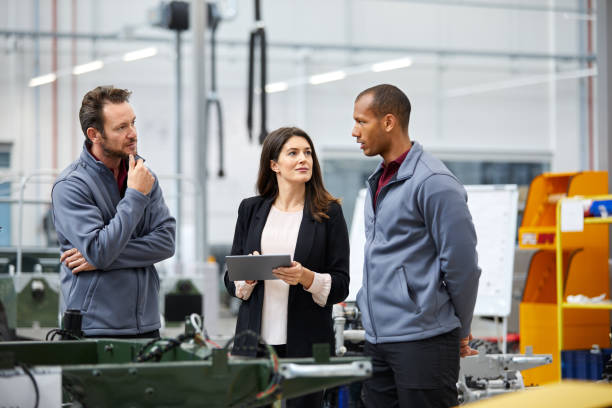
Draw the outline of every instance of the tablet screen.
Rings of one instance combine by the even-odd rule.
[[[230,281],[245,280],[269,280],[278,279],[272,272],[273,269],[283,266],[291,266],[291,256],[287,254],[285,255],[240,255],[226,256],[226,262],[228,270],[228,276]]]

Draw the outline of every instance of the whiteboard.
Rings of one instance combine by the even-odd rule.
[[[474,315],[506,317],[510,314],[511,303],[518,197],[517,185],[469,185],[465,187],[468,194],[468,206],[472,216],[477,236],[478,265],[482,269]],[[358,192],[350,233],[351,252],[350,257],[350,281],[348,301],[355,301],[362,282],[365,238],[364,221],[364,205],[367,194],[366,188]]]

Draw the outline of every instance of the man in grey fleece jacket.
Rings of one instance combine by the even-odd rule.
[[[383,161],[369,178],[367,184],[369,194],[365,204],[365,228],[366,238],[362,287],[357,296],[366,338],[365,353],[373,358],[373,376],[363,384],[363,397],[366,407],[447,407],[457,405],[456,383],[459,371],[459,357],[477,353],[469,347],[470,328],[476,297],[480,272],[477,262],[475,231],[467,205],[467,195],[461,184],[442,162],[425,152],[420,144],[411,141],[407,133],[411,107],[408,99],[402,91],[391,85],[378,85],[362,92],[355,101],[353,135],[366,156],[382,155]]]
[[[52,190],[53,218],[62,252],[61,284],[62,298],[62,312],[68,309],[79,309],[83,315],[82,328],[87,337],[159,337],[160,324],[158,299],[159,279],[154,264],[174,255],[175,222],[166,205],[157,179],[137,155],[137,136],[134,113],[128,101],[131,92],[109,86],[94,88],[84,96],[79,116],[86,140],[80,157],[65,169],[57,179]]]

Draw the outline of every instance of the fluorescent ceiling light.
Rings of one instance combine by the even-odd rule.
[[[156,55],[158,51],[156,47],[149,47],[143,49],[125,53],[122,58],[124,62],[128,62],[146,58],[151,57]]]
[[[289,86],[287,82],[277,82],[275,83],[270,83],[265,86],[266,93],[270,93],[281,92],[288,90]]]
[[[73,67],[72,72],[74,75],[78,75],[100,69],[104,66],[104,64],[102,60],[96,60],[85,64],[79,65]]]
[[[401,59],[391,60],[373,64],[371,68],[372,72],[381,72],[408,67],[412,65],[412,60],[409,58],[403,58]]]
[[[346,73],[341,70],[337,70],[339,71],[334,71],[317,75],[314,75],[309,78],[309,83],[315,85],[344,79],[346,77]]]
[[[50,73],[48,74],[36,77],[30,79],[28,86],[31,87],[35,87],[55,81],[57,77],[55,73]]]

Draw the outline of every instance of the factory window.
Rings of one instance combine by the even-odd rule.
[[[549,171],[549,164],[544,162],[529,162],[525,163],[513,162],[450,161],[445,161],[446,165],[459,179],[464,185],[495,184],[515,184],[519,185],[520,196],[519,201],[526,199],[526,192],[533,178],[541,173]],[[323,175],[326,187],[333,195],[342,199],[343,210],[347,224],[350,228],[357,194],[360,189],[365,187],[366,178],[374,171],[380,160],[368,159],[338,158],[325,158],[323,162]],[[519,209],[524,208],[524,203],[519,202]],[[523,211],[519,210],[519,225]]]
[[[452,161],[445,161],[446,166],[466,185],[491,184],[516,184],[520,186],[529,186],[534,177],[542,173],[549,171],[549,164],[539,162],[531,163],[503,162]]]

